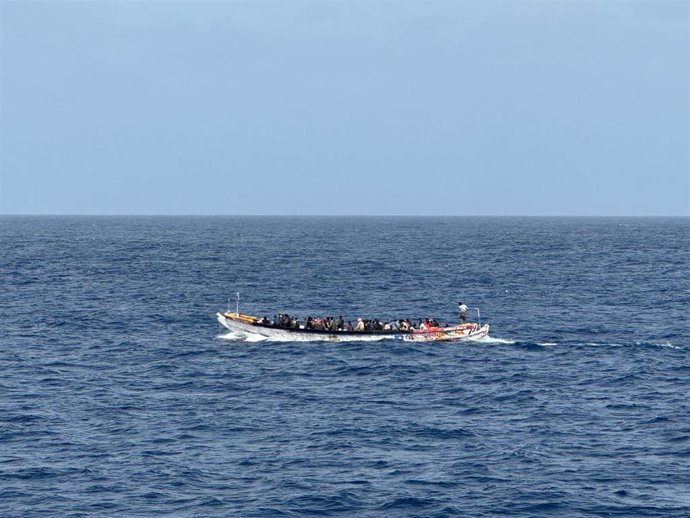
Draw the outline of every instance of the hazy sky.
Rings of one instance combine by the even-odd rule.
[[[0,214],[293,214],[506,215],[690,215],[690,3],[685,1],[318,1],[0,1]]]

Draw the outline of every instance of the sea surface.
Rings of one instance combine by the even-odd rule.
[[[107,217],[0,217],[0,517],[180,516],[187,517],[353,516],[358,517],[611,517],[690,517],[690,218]],[[270,342],[230,334],[215,322],[215,311],[235,308],[237,291],[243,312],[378,318],[409,317],[455,322],[458,301],[468,304],[472,318],[491,323],[490,338],[469,343],[350,342]]]

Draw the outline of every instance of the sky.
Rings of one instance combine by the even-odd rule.
[[[374,0],[194,1],[0,0],[0,214],[350,215],[690,216],[690,1],[566,0],[412,1]]]

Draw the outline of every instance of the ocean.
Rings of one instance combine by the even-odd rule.
[[[530,517],[690,516],[690,218],[328,217],[38,217],[0,216],[0,517],[182,516]],[[471,318],[491,323],[490,337],[476,342],[271,342],[231,334],[215,322],[215,311],[234,309],[238,291],[241,311],[252,314],[342,315],[346,318],[428,318],[455,323],[458,301],[468,304]]]

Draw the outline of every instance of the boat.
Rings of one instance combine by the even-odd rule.
[[[359,331],[316,329],[310,328],[305,324],[279,325],[260,317],[239,313],[239,306],[237,312],[218,312],[216,316],[219,323],[230,331],[246,335],[258,335],[268,340],[283,341],[326,341],[337,342],[360,341],[397,340],[420,342],[477,340],[488,336],[490,325],[471,322],[442,327],[435,326],[424,329],[392,330],[373,330]]]

